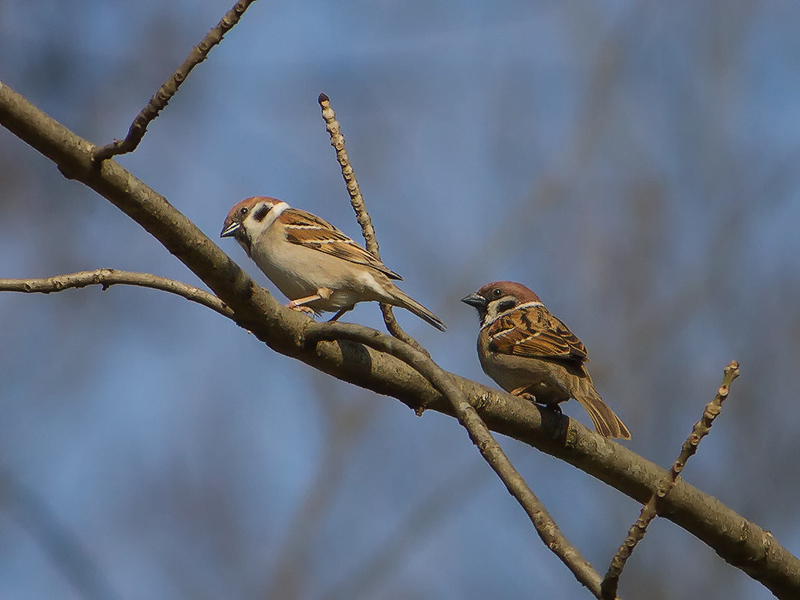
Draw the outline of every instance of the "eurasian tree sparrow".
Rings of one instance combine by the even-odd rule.
[[[597,431],[603,436],[630,439],[630,431],[600,397],[584,364],[588,360],[586,348],[567,326],[549,312],[535,293],[522,284],[504,281],[489,283],[461,300],[478,310],[481,326],[478,341],[478,354],[483,371],[506,391],[555,408],[561,402],[574,398],[586,409]]]
[[[361,301],[378,301],[407,309],[440,330],[445,331],[445,324],[430,311],[401,291],[391,280],[403,279],[366,250],[328,222],[308,212],[290,207],[287,203],[270,197],[251,197],[236,204],[228,213],[220,237],[234,237],[254,262],[290,301],[288,307],[301,310],[311,309],[315,314],[325,311],[337,311],[332,320],[336,320]]]

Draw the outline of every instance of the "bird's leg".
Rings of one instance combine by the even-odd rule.
[[[526,390],[531,386],[524,386],[510,391],[511,394],[525,399],[538,406],[552,410],[558,414],[562,414],[562,411],[558,403],[546,403],[537,401],[536,396]]]
[[[288,307],[295,311],[303,313],[313,319],[317,316],[317,313],[311,308],[307,306],[290,306],[287,304]]]
[[[292,300],[286,305],[289,309],[297,310],[308,313],[310,311],[315,314],[317,313],[305,305],[320,299],[327,300],[332,296],[333,290],[326,288],[319,288],[316,294],[309,296]]]
[[[348,307],[346,308],[340,309],[330,320],[329,318],[329,322],[333,322],[338,321],[338,319],[346,313],[350,311],[354,307]]]
[[[531,386],[523,386],[510,391],[510,393],[515,396],[521,397],[535,403],[536,401],[534,395],[527,391],[526,390]]]

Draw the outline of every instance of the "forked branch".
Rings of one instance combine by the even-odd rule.
[[[526,512],[543,542],[567,567],[581,584],[585,585],[598,599],[600,595],[601,576],[567,539],[541,502],[512,464],[484,422],[467,400],[463,392],[448,373],[442,369],[426,354],[397,339],[360,325],[329,322],[325,323],[309,322],[304,333],[304,340],[312,345],[322,341],[336,342],[344,340],[360,343],[400,359],[425,377],[450,403],[454,413],[486,461],[500,478],[512,496],[516,499]]]
[[[0,81],[0,124],[52,161],[64,172],[101,194],[150,233],[190,269],[234,312],[234,321],[275,350],[340,379],[396,398],[413,408],[423,406],[452,415],[453,409],[419,372],[390,355],[356,343],[321,344],[311,347],[301,341],[309,319],[284,307],[258,286],[212,241],[170,203],[114,161],[104,161],[98,170],[92,161],[94,146],[54,120]],[[644,458],[611,441],[604,440],[578,423],[569,422],[566,437],[560,435],[567,417],[546,416],[529,402],[448,373],[451,383],[458,387],[490,428],[564,460],[641,502],[646,502],[666,472]],[[770,534],[709,495],[678,478],[672,491],[659,501],[660,513],[710,546],[725,560],[760,582],[778,597],[794,600],[800,596],[800,561]]]

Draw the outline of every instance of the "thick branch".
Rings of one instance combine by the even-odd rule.
[[[626,538],[616,553],[602,582],[602,600],[613,600],[616,596],[620,577],[627,561],[637,545],[644,537],[650,524],[657,515],[658,503],[672,490],[688,460],[696,453],[699,443],[709,432],[714,421],[719,414],[723,403],[729,393],[731,384],[739,375],[739,364],[734,360],[725,368],[723,381],[714,399],[706,405],[702,418],[694,426],[692,432],[683,444],[679,455],[668,472],[658,484],[657,489],[649,500],[642,508],[638,519],[631,527]]]
[[[150,288],[172,293],[207,307],[228,318],[233,318],[234,314],[219,298],[203,290],[181,282],[149,274],[102,268],[91,271],[85,271],[39,279],[0,279],[0,291],[14,291],[28,293],[42,293],[47,294],[73,288],[81,288],[91,285],[101,285],[104,290],[114,284],[124,284]]]
[[[277,351],[296,358],[335,377],[395,398],[414,408],[423,406],[452,415],[452,409],[426,380],[403,362],[357,343],[320,344],[310,349],[301,342],[307,317],[283,307],[253,281],[185,216],[111,159],[96,169],[92,162],[93,145],[79,137],[37,109],[18,94],[0,82],[0,123],[54,162],[64,172],[89,186],[130,216],[194,272],[234,313],[234,320]],[[595,434],[576,422],[538,409],[534,404],[451,374],[454,382],[492,430],[503,433],[566,461],[645,504],[667,471],[616,443]],[[721,557],[763,584],[780,598],[800,598],[800,561],[785,549],[772,535],[681,479],[666,498],[659,502],[659,514],[681,526],[713,548]]]
[[[236,25],[246,10],[256,0],[238,0],[219,22],[190,53],[184,62],[151,98],[149,102],[134,120],[125,138],[95,149],[94,154],[94,159],[99,162],[118,155],[134,151],[143,138],[149,125],[167,105],[194,67],[204,61],[213,47],[220,43],[223,37],[232,27]]]
[[[309,342],[349,340],[360,343],[397,357],[423,375],[450,403],[457,418],[467,431],[471,439],[487,462],[503,482],[511,495],[518,501],[530,518],[538,534],[547,547],[556,554],[581,584],[587,587],[596,597],[600,597],[601,577],[575,547],[570,544],[544,506],[512,464],[474,408],[468,403],[462,390],[453,380],[450,374],[441,369],[427,354],[393,337],[386,336],[370,328],[352,324],[311,322],[306,329],[305,338]]]

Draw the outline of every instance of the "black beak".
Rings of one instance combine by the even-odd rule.
[[[220,235],[221,238],[234,236],[241,227],[241,223],[237,222],[232,222],[231,224],[225,225]]]
[[[477,293],[473,293],[460,300],[464,303],[474,307],[479,310],[485,309],[487,304],[487,299]]]

